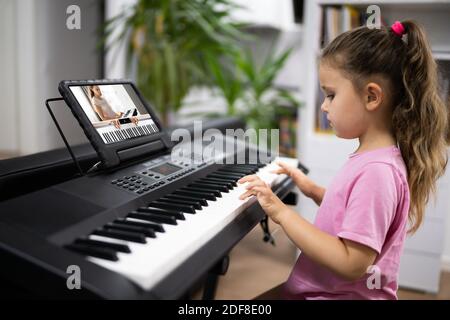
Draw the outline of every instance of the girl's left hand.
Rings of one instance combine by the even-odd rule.
[[[138,118],[133,116],[131,119],[131,120],[137,127],[139,120]]]
[[[281,215],[285,210],[285,204],[274,194],[269,186],[256,175],[250,175],[242,178],[237,182],[240,184],[247,182],[249,183],[246,187],[247,191],[239,197],[243,200],[253,195],[256,196],[258,201],[263,209],[270,217],[275,223],[279,223],[281,221],[279,219]]]

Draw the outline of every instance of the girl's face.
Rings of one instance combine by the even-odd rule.
[[[325,97],[320,109],[327,114],[327,117],[337,136],[346,139],[352,139],[360,137],[366,130],[368,122],[367,115],[363,98],[355,89],[351,81],[345,77],[338,69],[332,67],[325,63],[321,63],[319,69],[319,76],[321,88],[324,93]]]
[[[100,88],[97,86],[93,86],[93,89],[92,87],[95,96],[97,97],[101,97],[102,95]]]

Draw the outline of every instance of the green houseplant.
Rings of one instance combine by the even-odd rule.
[[[262,63],[257,64],[255,58],[250,50],[241,49],[232,53],[231,60],[221,64],[215,59],[208,59],[208,64],[216,84],[219,89],[219,94],[225,99],[227,106],[227,114],[242,117],[250,128],[259,129],[273,129],[278,127],[277,116],[285,114],[285,109],[279,107],[286,106],[297,108],[299,106],[299,102],[289,91],[276,88],[274,84],[274,80],[284,65],[292,50],[290,49],[282,52],[277,55],[272,51],[268,54]]]
[[[104,31],[106,43],[114,43],[125,41],[127,48],[128,71],[132,63],[136,63],[136,77],[137,85],[143,94],[155,107],[159,113],[164,124],[168,125],[168,116],[171,111],[177,111],[182,105],[182,101],[193,85],[211,85],[211,79],[205,57],[214,60],[235,51],[237,43],[236,39],[242,36],[239,25],[230,22],[230,12],[237,6],[228,0],[139,0],[135,5],[107,22]],[[121,33],[113,39],[113,31],[117,28],[122,28]]]

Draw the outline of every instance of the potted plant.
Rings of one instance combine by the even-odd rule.
[[[227,105],[227,114],[243,118],[249,128],[260,129],[273,129],[278,128],[279,124],[276,119],[287,112],[285,107],[296,108],[300,105],[299,102],[289,91],[277,88],[274,83],[275,78],[283,67],[291,52],[291,48],[277,55],[272,50],[261,64],[257,64],[255,58],[250,50],[241,49],[234,52],[230,59],[224,62],[220,63],[214,58],[208,56],[208,64],[220,94],[224,99]]]
[[[231,22],[230,11],[238,7],[229,0],[139,0],[134,6],[108,21],[105,26],[105,41],[109,43],[126,42],[127,48],[128,71],[132,62],[136,64],[136,84],[143,94],[154,106],[159,113],[163,123],[167,125],[169,121],[169,113],[178,111],[182,105],[182,101],[192,87],[196,85],[211,85],[211,79],[205,57],[213,60],[236,50],[237,43],[236,39],[242,36],[239,25]],[[122,28],[122,32],[115,38],[111,37],[115,28]]]

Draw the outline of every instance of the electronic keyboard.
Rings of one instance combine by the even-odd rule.
[[[275,161],[280,160],[295,166],[299,165],[297,160],[288,158],[271,159],[266,162],[248,162],[241,164],[227,164],[229,157],[235,159],[237,151],[229,153],[217,153],[212,158],[195,161],[191,158],[175,157],[170,153],[158,154],[136,163],[115,169],[81,177],[0,203],[0,260],[2,264],[0,278],[5,279],[31,292],[51,297],[90,297],[112,299],[175,299],[181,297],[197,281],[263,218],[264,214],[254,197],[239,201],[239,196],[245,192],[245,185],[236,184],[238,179],[249,174],[255,174],[272,187],[275,193],[282,198],[292,189],[294,183],[287,176],[270,173],[276,168]],[[72,265],[81,269],[81,290],[67,289],[68,269]]]

